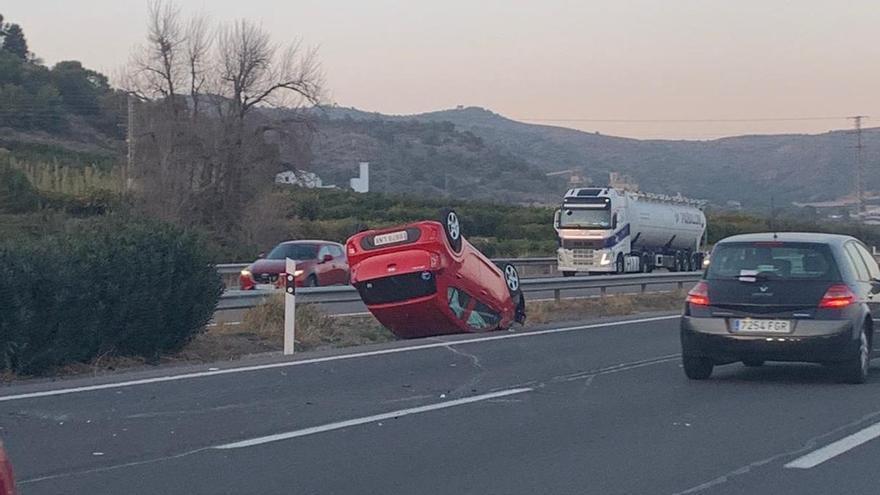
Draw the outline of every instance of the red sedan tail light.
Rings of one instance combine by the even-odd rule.
[[[700,306],[709,306],[710,303],[708,293],[708,284],[704,281],[700,281],[688,292],[686,301],[690,304]]]
[[[13,472],[11,463],[6,455],[1,442],[0,445],[0,495],[16,495],[17,491],[16,490]]]
[[[828,288],[821,300],[818,307],[824,309],[838,309],[846,307],[852,304],[856,301],[856,296],[848,286],[844,284],[835,284]]]

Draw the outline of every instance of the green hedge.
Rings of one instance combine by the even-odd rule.
[[[36,241],[0,241],[0,369],[23,374],[39,374],[68,363],[89,361],[101,355],[140,356],[151,360],[166,352],[178,350],[201,331],[211,318],[221,292],[220,278],[197,238],[172,227],[152,222],[128,222],[104,219],[99,223],[88,223],[73,233],[44,237]]]

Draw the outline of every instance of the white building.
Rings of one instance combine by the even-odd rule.
[[[360,162],[359,167],[359,177],[350,179],[350,188],[356,192],[363,193],[369,192],[369,162]]]
[[[308,188],[324,188],[322,179],[314,173],[300,170],[287,170],[276,175],[275,182],[279,184],[285,184]]]

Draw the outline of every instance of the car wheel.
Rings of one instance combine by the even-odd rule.
[[[563,277],[571,277],[575,276],[576,272],[572,271],[563,271],[562,273]]]
[[[520,293],[521,286],[520,285],[520,279],[516,267],[508,262],[503,267],[504,276],[505,282],[508,288],[510,295],[514,297]]]
[[[846,383],[861,384],[866,381],[870,364],[870,342],[863,328],[859,337],[859,345],[857,351],[848,360],[841,364],[841,377]]]
[[[317,277],[313,274],[307,278],[305,285],[307,287],[318,287],[318,282]]]
[[[447,239],[452,249],[456,253],[460,253],[462,246],[462,239],[460,219],[455,211],[451,209],[444,209],[442,212],[441,219]]]
[[[748,367],[760,367],[764,365],[766,361],[762,360],[751,359],[747,359],[742,361],[745,366]]]
[[[702,357],[683,356],[683,367],[686,375],[689,379],[696,380],[704,380],[709,378],[713,372],[714,364],[710,359]]]
[[[617,257],[615,265],[615,273],[619,274],[623,274],[625,270],[624,258],[622,253],[620,253]]]

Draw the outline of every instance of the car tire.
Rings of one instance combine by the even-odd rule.
[[[760,367],[764,365],[765,364],[765,360],[751,359],[746,359],[742,361],[745,367]]]
[[[502,268],[502,271],[504,275],[504,279],[510,294],[514,298],[521,293],[521,281],[516,268],[513,264],[505,263]]]
[[[562,273],[563,277],[571,277],[575,276],[576,272],[572,271],[563,271]]]
[[[703,357],[682,356],[683,365],[684,371],[687,377],[692,380],[704,380],[709,378],[713,372],[714,364],[710,359]]]
[[[307,278],[305,283],[305,287],[318,287],[319,285],[317,278],[313,273],[312,275],[311,275]]]
[[[452,209],[447,208],[447,209],[442,210],[440,222],[442,223],[448,241],[454,253],[460,253],[462,248],[462,237],[460,220],[456,212]]]
[[[870,342],[867,335],[862,328],[859,337],[859,344],[857,349],[854,354],[846,361],[840,364],[840,377],[845,383],[856,384],[863,384],[867,379],[870,363]]]

